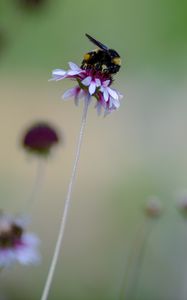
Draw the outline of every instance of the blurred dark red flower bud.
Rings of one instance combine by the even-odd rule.
[[[58,134],[56,129],[47,123],[45,122],[38,122],[33,125],[27,129],[23,137],[22,142],[22,146],[28,151],[39,156],[43,156],[45,157],[49,155],[51,151],[52,148],[58,144],[59,144],[60,140],[59,134]]]
[[[19,0],[20,4],[24,7],[28,9],[33,9],[38,7],[44,4],[45,1],[46,3],[46,0]]]

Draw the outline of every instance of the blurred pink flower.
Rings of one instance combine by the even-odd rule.
[[[24,265],[35,264],[39,262],[40,256],[38,250],[39,240],[33,233],[29,233],[25,232],[25,220],[22,218],[15,217],[1,213],[0,216],[0,267],[5,267],[10,265],[13,263],[17,262]]]

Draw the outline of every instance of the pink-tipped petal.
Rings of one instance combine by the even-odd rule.
[[[74,99],[75,105],[78,106],[79,104],[79,100],[84,97],[85,97],[85,91],[80,89],[81,88],[78,88],[77,93]]]
[[[89,76],[87,77],[83,80],[80,82],[85,86],[89,86],[92,80],[92,78],[93,77]]]
[[[63,100],[64,99],[66,99],[71,97],[76,96],[77,91],[77,87],[74,87],[69,89],[62,95]]]
[[[109,85],[111,80],[107,80],[103,82],[102,85],[104,87],[108,87],[108,85]]]
[[[78,100],[84,97],[85,97],[85,91],[81,89],[80,90],[77,96],[76,96]]]

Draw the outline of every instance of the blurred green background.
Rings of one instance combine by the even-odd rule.
[[[186,132],[187,120],[186,116],[187,108],[187,1],[160,0],[78,1],[44,0],[39,4],[28,4],[29,0],[0,0],[0,81],[1,101],[0,117],[1,121],[0,182],[1,208],[11,212],[20,212],[30,195],[36,172],[37,160],[28,158],[20,146],[20,139],[25,127],[38,120],[47,120],[57,126],[63,134],[64,142],[47,163],[44,181],[39,198],[34,206],[31,229],[40,235],[41,242],[42,262],[40,266],[26,268],[17,266],[1,272],[0,299],[31,300],[40,299],[56,238],[59,222],[70,175],[80,123],[82,104],[76,109],[72,101],[64,102],[60,100],[60,96],[67,88],[72,86],[71,82],[47,82],[54,68],[67,68],[68,60],[80,64],[84,53],[90,51],[93,47],[85,37],[86,32],[119,52],[123,62],[121,70],[115,77],[115,86],[124,94],[119,111],[114,113],[106,118],[98,117],[92,105],[89,110],[89,114],[77,177],[66,232],[64,245],[58,264],[49,299],[80,300],[121,300],[119,295],[123,285],[123,275],[137,230],[144,221],[143,205],[150,195],[157,195],[163,203],[164,213],[156,223],[148,240],[136,293],[136,299],[123,298],[127,300],[183,300],[187,298],[187,225],[176,210],[176,199],[179,192],[187,187],[187,161],[186,157],[187,145]]]

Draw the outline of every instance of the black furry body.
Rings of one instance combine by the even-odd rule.
[[[109,48],[93,38],[87,34],[86,35],[90,41],[99,47],[99,48],[89,52],[84,55],[84,58],[81,65],[81,68],[87,70],[93,70],[98,71],[102,73],[109,74],[114,74],[118,72],[120,68],[121,64],[121,60],[119,54],[114,50]]]

